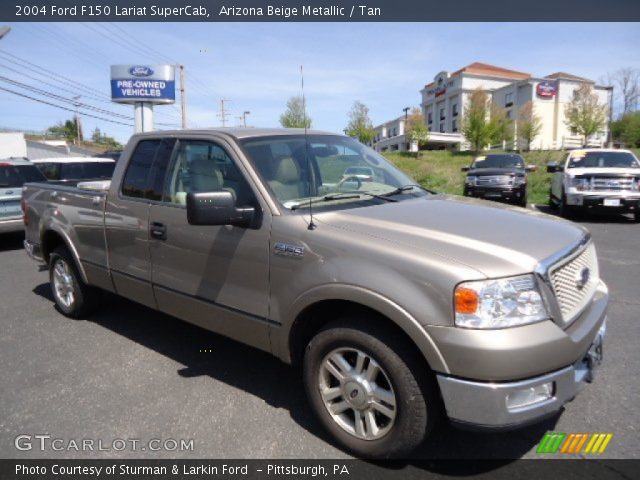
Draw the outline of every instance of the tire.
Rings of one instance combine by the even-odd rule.
[[[49,271],[50,283],[54,300],[59,311],[69,318],[78,318],[86,315],[92,311],[95,307],[98,299],[98,293],[96,289],[84,283],[79,273],[74,260],[69,251],[66,247],[58,247],[50,254],[49,265]]]
[[[564,193],[565,192],[563,192],[558,204],[558,211],[560,216],[566,219],[571,219],[575,213],[574,209],[566,204],[566,197]]]
[[[640,211],[636,211],[635,213],[634,211],[634,220],[636,223],[640,223]]]
[[[520,206],[524,208],[527,208],[528,201],[526,193],[525,194],[517,203]]]
[[[306,392],[310,403],[321,423],[342,447],[362,458],[395,458],[407,455],[420,445],[432,430],[442,414],[443,410],[435,378],[426,365],[410,355],[411,350],[405,342],[397,340],[397,333],[374,325],[370,318],[347,317],[330,324],[320,331],[308,344],[304,355],[303,376]],[[344,377],[340,382],[326,365],[330,365]],[[376,372],[372,382],[363,381],[364,376]],[[321,390],[325,390],[328,399],[326,405]],[[357,360],[361,354],[365,357],[361,363]],[[347,366],[352,369],[345,375]],[[338,356],[348,363],[340,362]],[[334,409],[334,414],[329,412],[329,408]]]
[[[549,207],[553,210],[557,210],[559,205],[554,199],[554,197],[550,188],[549,193],[549,199],[548,203]]]

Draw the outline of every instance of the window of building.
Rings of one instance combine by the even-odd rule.
[[[444,123],[440,123],[439,129],[440,133],[444,133],[445,131]]]
[[[458,116],[458,104],[456,103],[457,104],[453,104],[452,109],[452,116],[454,117]]]
[[[452,122],[452,130],[453,132],[457,132],[458,130],[457,125],[457,121],[455,118]]]
[[[432,124],[433,122],[433,116],[432,112],[429,112],[428,115],[428,124]]]
[[[505,96],[505,107],[509,107],[513,105],[513,93],[507,93]]]
[[[440,108],[440,120],[444,120],[445,118],[445,110],[444,108]]]

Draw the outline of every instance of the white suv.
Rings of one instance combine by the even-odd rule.
[[[551,184],[549,205],[559,209],[561,215],[567,217],[577,209],[600,209],[634,214],[635,220],[640,222],[640,162],[631,151],[625,150],[597,149],[583,149],[571,151],[562,165],[551,163],[547,166],[547,172],[554,173]]]

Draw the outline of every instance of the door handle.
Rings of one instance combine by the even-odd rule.
[[[159,222],[151,222],[150,231],[150,235],[154,238],[160,240],[167,240],[167,229],[165,225]]]

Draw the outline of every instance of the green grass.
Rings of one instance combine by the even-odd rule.
[[[432,151],[423,151],[418,159],[414,154],[402,152],[383,152],[384,156],[399,168],[417,181],[423,187],[437,191],[451,194],[462,195],[465,173],[461,171],[461,167],[470,165],[473,159],[473,154],[468,152]],[[530,203],[544,204],[548,202],[551,174],[546,173],[546,164],[552,161],[561,162],[566,156],[566,152],[560,151],[533,151],[522,154],[527,164],[533,164],[538,167],[536,171],[528,174],[528,199]],[[640,157],[640,149],[635,149],[634,153]]]

